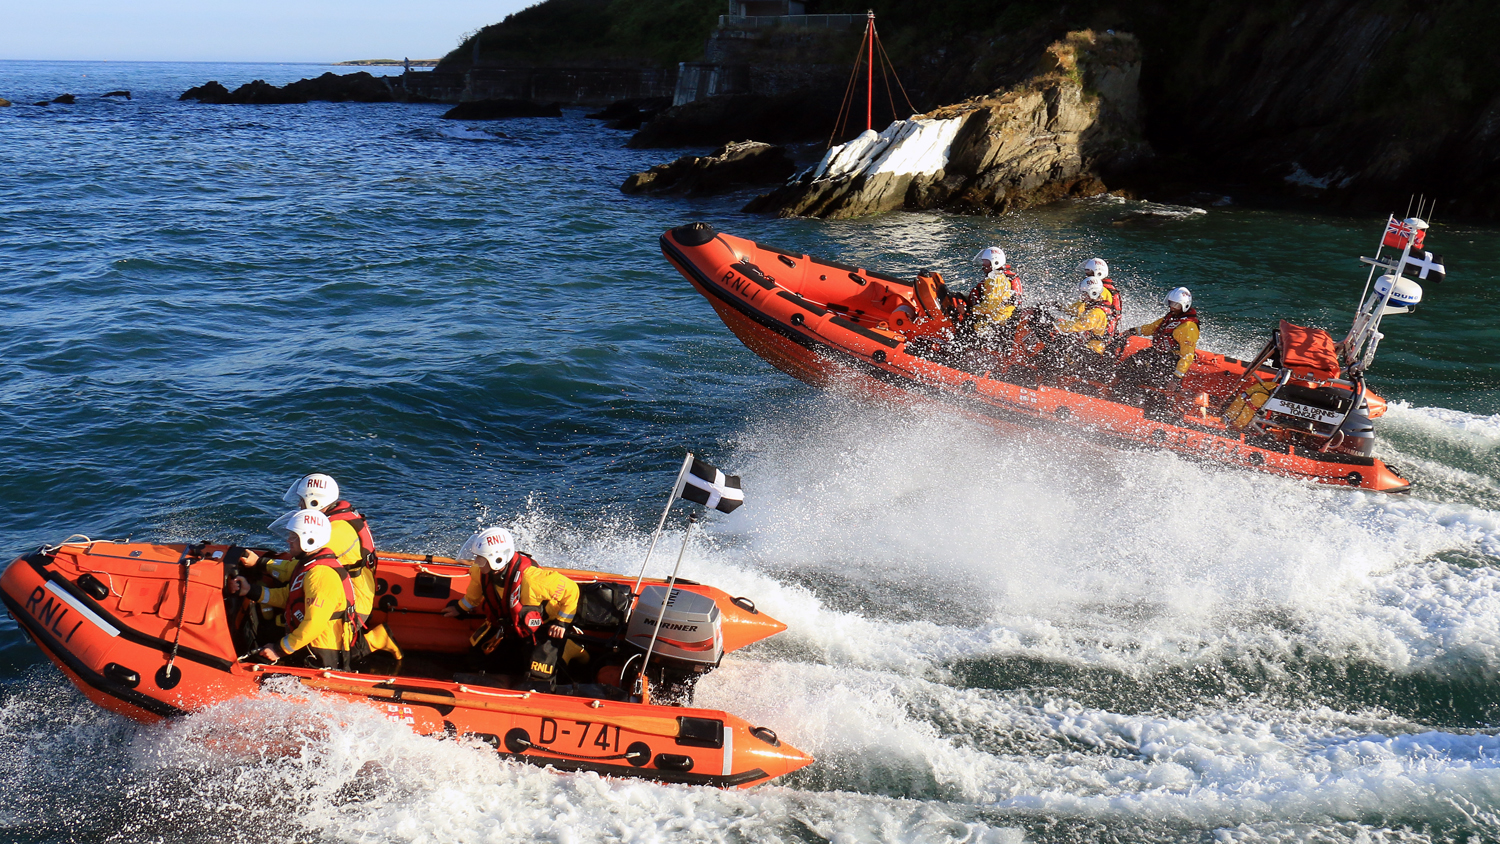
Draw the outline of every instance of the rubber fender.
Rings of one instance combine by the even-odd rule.
[[[714,227],[704,222],[696,222],[674,228],[670,231],[675,241],[684,246],[695,247],[704,245],[715,238],[718,234]]]

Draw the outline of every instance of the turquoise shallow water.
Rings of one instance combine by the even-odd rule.
[[[94,709],[0,619],[0,827],[11,840],[261,839],[268,822],[303,840],[677,840],[1117,841],[1465,840],[1500,836],[1500,576],[1500,339],[1494,326],[1500,231],[1437,220],[1429,239],[1451,270],[1415,315],[1391,318],[1371,383],[1394,402],[1381,452],[1419,482],[1414,495],[1394,498],[1325,489],[1194,465],[1164,454],[1072,453],[974,428],[963,420],[820,394],[780,374],[739,345],[657,251],[660,231],[699,218],[748,237],[900,273],[931,266],[962,279],[981,245],[1004,245],[1035,297],[1064,291],[1070,267],[1091,254],[1106,256],[1127,294],[1127,322],[1151,319],[1165,290],[1187,283],[1208,316],[1205,345],[1223,352],[1252,352],[1274,316],[1343,329],[1382,221],[1228,205],[1191,208],[1098,200],[990,219],[907,213],[854,222],[784,221],[738,214],[745,195],[694,200],[626,198],[616,188],[625,175],[680,153],[624,149],[626,137],[582,117],[466,124],[438,120],[440,105],[202,106],[175,97],[201,82],[288,81],[324,71],[316,66],[0,62],[0,95],[19,103],[74,92],[78,105],[0,109],[0,546],[11,556],[71,533],[179,540],[262,538],[288,482],[303,471],[331,471],[370,516],[385,548],[449,554],[476,524],[512,523],[541,559],[623,571],[639,565],[660,495],[685,446],[743,475],[751,502],[688,549],[688,575],[752,597],[791,629],[725,665],[699,688],[700,701],[770,725],[820,761],[777,786],[731,795],[502,766],[481,749],[416,737],[352,709],[294,725],[295,754],[251,758],[202,739],[228,724],[253,742],[283,737],[288,712],[257,701],[162,726],[134,726]],[[132,101],[99,100],[98,94],[131,88]]]

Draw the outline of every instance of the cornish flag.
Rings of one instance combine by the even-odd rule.
[[[1412,251],[1407,257],[1405,262],[1402,266],[1402,275],[1425,281],[1443,282],[1445,275],[1445,268],[1442,258],[1425,251]]]
[[[679,477],[676,495],[687,500],[724,513],[732,512],[743,504],[744,499],[739,476],[725,475],[721,470],[693,456],[688,470]]]
[[[1392,215],[1389,219],[1387,228],[1382,242],[1382,246],[1388,246],[1399,250],[1405,249],[1414,232],[1414,227],[1403,221],[1398,221]]]

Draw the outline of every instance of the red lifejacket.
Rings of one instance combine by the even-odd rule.
[[[329,549],[325,547],[312,554],[308,559],[299,562],[292,573],[286,605],[286,626],[289,631],[294,630],[304,621],[306,608],[305,577],[308,571],[314,567],[321,566],[327,567],[337,572],[342,582],[346,604],[344,619],[355,625],[356,631],[363,628],[364,618],[357,612],[353,582],[347,570],[339,563],[336,555]]]
[[[1022,285],[1019,274],[1013,271],[1011,265],[1007,264],[1002,267],[1003,274],[1009,279],[1015,298],[1015,303],[1018,307],[1021,305]]]
[[[362,564],[374,570],[378,559],[375,550],[374,542],[365,517],[353,508],[350,501],[339,499],[325,515],[331,520],[347,521],[356,531],[361,547]],[[361,565],[354,565],[350,573],[357,573]]]
[[[1100,302],[1099,305],[1106,311],[1107,319],[1106,334],[1112,336],[1118,334],[1118,326],[1123,307],[1122,299],[1120,294],[1111,278],[1105,278],[1102,283],[1105,289],[1111,294],[1109,302]]]
[[[536,632],[542,625],[543,617],[539,607],[523,607],[521,603],[521,583],[524,573],[536,563],[525,553],[518,551],[509,565],[499,571],[487,571],[485,577],[484,608],[492,629],[508,627],[521,639],[534,641]]]
[[[1190,322],[1196,325],[1200,324],[1195,308],[1191,308],[1185,312],[1174,316],[1170,313],[1162,319],[1152,336],[1152,351],[1166,353],[1176,356],[1180,356],[1181,352],[1180,346],[1173,334],[1174,329]]]

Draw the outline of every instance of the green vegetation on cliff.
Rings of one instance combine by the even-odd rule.
[[[476,38],[480,62],[528,66],[595,65],[631,65],[664,66],[701,57],[705,40],[727,5],[720,0],[547,0],[516,13],[471,35],[444,59],[445,63],[467,64],[474,56]]]

